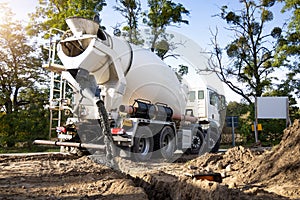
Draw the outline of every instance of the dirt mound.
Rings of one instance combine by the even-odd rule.
[[[233,189],[240,189],[247,193],[253,193],[268,192],[267,196],[271,198],[273,194],[279,198],[289,197],[288,198],[300,199],[300,188],[299,184],[300,180],[300,123],[297,119],[292,126],[286,129],[281,142],[271,150],[259,148],[253,149],[248,149],[240,146],[229,149],[225,154],[206,154],[188,162],[184,165],[183,172],[194,173],[218,172],[222,174],[224,184]]]
[[[288,196],[296,197],[300,198],[300,189],[299,185],[300,179],[300,121],[296,120],[292,126],[285,130],[283,137],[279,145],[274,148],[270,151],[265,153],[260,157],[252,165],[249,171],[248,176],[248,183],[254,184],[258,183],[268,186],[268,190],[273,191],[279,191],[280,194]],[[278,189],[282,187],[282,190]]]

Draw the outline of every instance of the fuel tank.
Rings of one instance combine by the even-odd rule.
[[[143,99],[151,101],[153,103],[159,102],[167,105],[172,108],[175,114],[184,114],[187,100],[187,95],[188,89],[180,83],[174,71],[157,56],[151,51],[135,45],[130,44],[120,37],[115,37],[108,34],[99,28],[99,24],[91,20],[78,17],[67,18],[66,21],[72,33],[65,34],[58,45],[58,55],[66,69],[70,71],[83,70],[87,71],[93,78],[98,86],[102,87],[101,95],[105,95],[105,102],[107,110],[117,110],[121,104],[125,105],[129,105],[133,103],[135,99]]]

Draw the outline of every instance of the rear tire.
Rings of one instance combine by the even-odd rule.
[[[137,129],[134,139],[134,145],[132,148],[133,156],[136,161],[140,161],[143,162],[148,161],[151,157],[153,152],[154,142],[153,136],[152,132],[149,127],[145,126],[139,126]]]
[[[174,130],[169,126],[165,126],[162,130],[160,134],[159,146],[160,146],[159,150],[163,158],[167,159],[168,160],[172,158],[174,154],[176,146]]]

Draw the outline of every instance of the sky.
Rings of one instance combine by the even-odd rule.
[[[182,24],[180,27],[170,27],[169,30],[179,32],[192,40],[200,46],[204,51],[208,51],[211,49],[210,42],[211,37],[210,28],[214,33],[217,26],[219,30],[219,41],[221,46],[225,46],[232,38],[229,32],[224,30],[226,23],[217,17],[212,17],[220,12],[220,7],[225,5],[238,11],[240,5],[238,0],[188,0],[178,1],[174,0],[176,3],[180,2],[186,9],[190,11],[190,16],[183,17],[189,21],[189,25]],[[18,19],[26,23],[28,22],[28,13],[34,12],[35,8],[38,4],[38,0],[0,0],[0,3],[7,1]],[[107,32],[111,34],[114,26],[118,23],[124,22],[121,15],[112,8],[115,4],[115,0],[107,0],[107,6],[103,10],[100,15],[102,19],[101,25],[105,26],[107,28]],[[276,4],[272,10],[274,15],[274,20],[269,24],[270,28],[276,26],[281,26],[289,18],[288,14],[279,14],[282,4]],[[229,90],[225,85],[225,92],[227,101],[240,101],[240,96]],[[142,0],[142,10],[146,10],[146,0]],[[279,76],[284,76],[283,72],[279,72]]]

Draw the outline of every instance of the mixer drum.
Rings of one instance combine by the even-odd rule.
[[[66,21],[73,34],[72,36],[64,38],[60,43],[58,47],[58,54],[64,66],[68,69],[82,69],[87,70],[90,74],[94,76],[97,84],[105,86],[107,93],[117,88],[119,77],[117,72],[121,72],[126,81],[125,91],[123,96],[119,97],[109,94],[107,96],[108,102],[112,102],[109,108],[114,109],[118,108],[121,104],[127,105],[131,105],[135,99],[145,99],[155,103],[157,102],[165,104],[172,108],[174,113],[179,114],[184,114],[187,100],[187,93],[181,85],[174,71],[152,52],[137,46],[130,44],[121,38],[113,37],[100,29],[98,24],[91,20],[77,17],[66,19]]]

